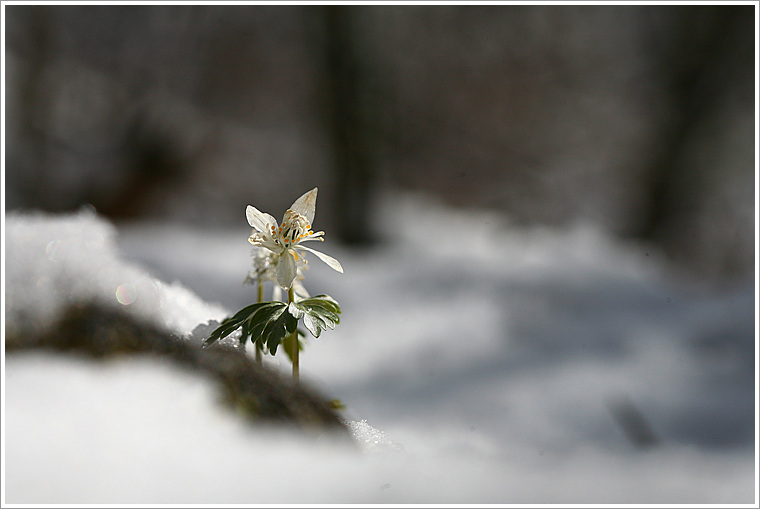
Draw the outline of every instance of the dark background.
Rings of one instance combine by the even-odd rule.
[[[754,6],[166,6],[6,6],[6,11],[6,209],[75,210],[88,203],[116,222],[141,219],[175,221],[205,227],[244,226],[244,205],[252,204],[277,216],[299,195],[314,186],[321,188],[316,226],[350,244],[369,245],[380,240],[372,229],[381,193],[412,189],[460,207],[503,210],[518,224],[560,226],[582,220],[598,223],[618,237],[656,244],[685,269],[714,280],[751,274],[754,266],[755,108]]]

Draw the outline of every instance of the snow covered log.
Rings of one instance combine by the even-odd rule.
[[[209,375],[219,383],[223,392],[222,399],[243,415],[255,421],[262,419],[293,423],[305,429],[345,429],[343,423],[327,401],[302,384],[294,384],[274,370],[258,364],[240,351],[223,344],[204,349],[192,342],[185,341],[148,323],[142,322],[122,311],[95,304],[72,305],[57,324],[44,333],[34,336],[11,334],[6,337],[6,353],[33,348],[52,349],[60,352],[80,354],[98,358],[112,358],[119,355],[155,355],[202,375]]]

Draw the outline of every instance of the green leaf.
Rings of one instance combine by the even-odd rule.
[[[341,310],[338,302],[328,295],[324,294],[321,294],[316,296],[305,299],[298,304],[306,304],[324,308],[337,314],[341,314]]]
[[[320,295],[297,302],[296,307],[303,312],[303,317],[304,325],[315,338],[319,337],[322,331],[328,328],[333,329],[340,321],[339,315],[341,312],[339,304],[333,299],[327,295]]]
[[[259,307],[268,303],[264,302],[263,303],[259,302],[246,306],[237,312],[231,319],[234,320],[240,320],[244,319],[248,316]]]
[[[262,332],[261,331],[262,340],[273,356],[276,352],[277,348],[282,340],[296,329],[297,325],[297,319],[287,311],[287,305],[283,303],[283,305],[271,315]]]
[[[251,340],[255,342],[261,334],[261,332],[273,317],[279,317],[279,313],[286,308],[286,304],[281,302],[274,301],[272,302],[261,302],[249,305],[245,307],[232,316],[224,320],[217,329],[213,331],[203,345],[204,348],[221,339],[231,334],[236,330],[242,327],[241,343],[245,343],[249,337],[256,338]]]
[[[339,304],[332,297],[322,294],[294,303],[288,304],[280,301],[260,302],[246,306],[233,315],[225,319],[210,335],[203,344],[204,348],[242,328],[241,343],[245,343],[249,339],[274,355],[281,342],[287,354],[292,359],[294,345],[292,340],[282,342],[297,329],[299,318],[303,317],[305,327],[317,339],[325,329],[333,329],[340,321],[339,315],[341,311]],[[298,348],[302,350],[303,344],[297,339]],[[305,336],[305,332],[298,330],[298,336]]]
[[[261,332],[266,324],[273,314],[280,310],[285,304],[281,302],[274,301],[272,302],[264,302],[257,308],[253,311],[247,319],[247,324],[245,333],[253,338],[260,336]],[[261,328],[257,330],[256,326],[261,324]]]
[[[216,341],[227,336],[236,330],[241,326],[243,320],[237,319],[233,316],[226,319],[212,332],[203,344],[204,348],[212,344]]]

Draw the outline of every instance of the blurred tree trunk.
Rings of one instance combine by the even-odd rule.
[[[370,221],[372,208],[374,179],[371,157],[371,142],[368,135],[365,103],[362,88],[362,72],[365,64],[357,53],[356,44],[355,8],[340,6],[325,6],[320,9],[324,30],[324,52],[326,71],[327,122],[329,127],[329,137],[337,181],[337,201],[334,208],[335,220],[341,240],[349,244],[369,244],[374,240]]]
[[[689,249],[688,225],[701,197],[710,190],[701,189],[700,175],[685,163],[689,142],[725,96],[734,83],[745,78],[741,75],[752,60],[753,42],[742,39],[744,34],[752,33],[745,24],[754,22],[751,8],[712,6],[698,9],[681,9],[676,23],[669,23],[668,29],[677,31],[675,35],[667,34],[664,41],[656,36],[648,38],[654,58],[658,59],[656,71],[661,76],[667,76],[673,107],[673,117],[661,136],[660,150],[649,170],[648,203],[634,236],[663,244],[670,252]]]
[[[23,169],[15,175],[20,179],[19,184],[32,206],[55,209],[59,204],[55,197],[50,195],[50,188],[45,185],[50,182],[51,164],[49,154],[49,120],[52,108],[50,95],[46,88],[51,85],[44,71],[51,58],[51,47],[50,34],[52,22],[47,9],[39,7],[21,11],[20,19],[26,32],[21,45],[24,50],[21,54],[27,68],[19,73],[20,86],[18,130],[18,136],[24,146],[20,149],[13,150],[14,163]],[[26,175],[35,175],[31,179]]]

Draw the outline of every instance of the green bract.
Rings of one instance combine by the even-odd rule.
[[[334,299],[327,295],[319,295],[289,304],[284,302],[274,301],[256,303],[245,307],[232,316],[224,320],[217,329],[213,331],[202,346],[206,347],[242,328],[242,334],[240,340],[243,344],[250,338],[253,343],[268,350],[273,356],[276,352],[278,347],[286,337],[295,331],[299,319],[303,318],[304,327],[317,339],[325,328],[333,329],[339,322],[340,306]],[[287,352],[292,358],[292,351]],[[288,345],[290,351],[292,346]]]
[[[318,338],[324,329],[334,329],[335,325],[339,324],[340,320],[338,316],[341,312],[339,304],[328,295],[319,295],[314,297],[305,299],[295,303],[295,307],[303,313],[303,319],[304,325],[315,338]]]

